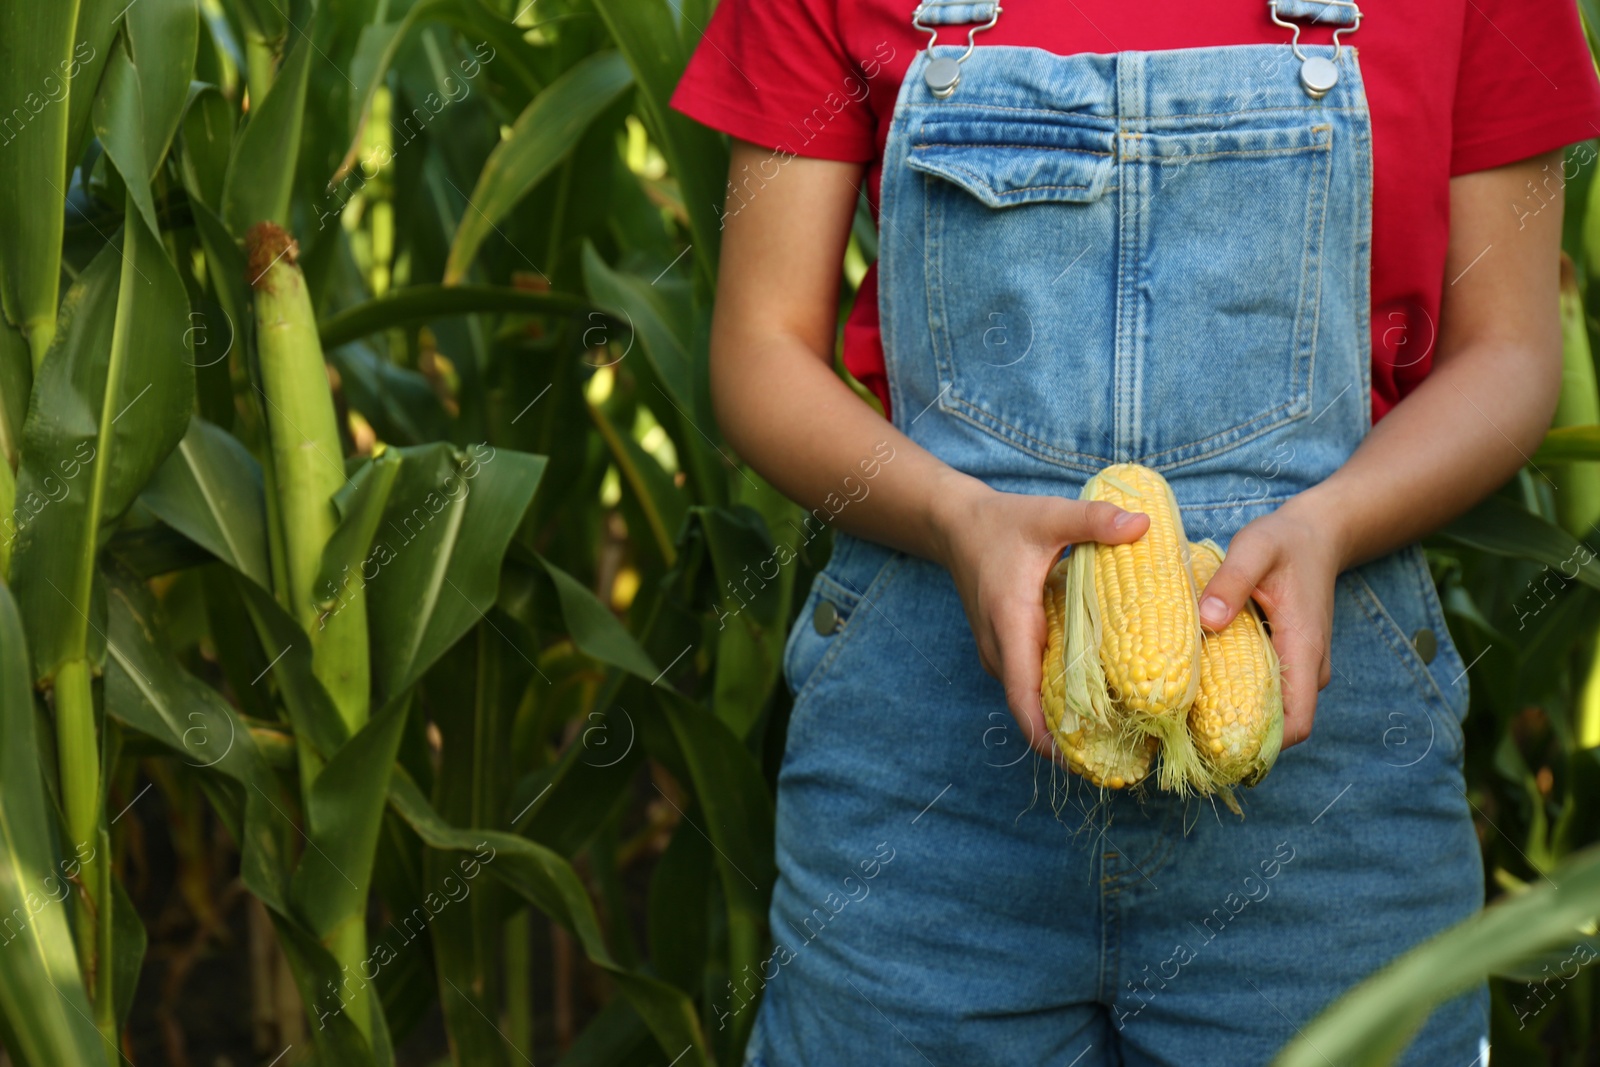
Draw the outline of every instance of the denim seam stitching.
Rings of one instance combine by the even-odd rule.
[[[996,148],[1012,148],[1036,151],[1068,152],[1085,155],[1112,156],[1114,152],[1056,146],[1007,143],[975,142],[921,142],[912,146],[913,152],[932,147],[973,148],[985,149]]]
[[[1325,145],[1309,145],[1302,146],[1268,149],[1250,149],[1230,150],[1206,153],[1187,153],[1180,155],[1152,155],[1134,154],[1127,158],[1159,164],[1176,163],[1186,165],[1191,162],[1236,156],[1259,155],[1284,155],[1326,152],[1329,147]]]
[[[1311,190],[1320,194],[1320,208],[1313,231],[1309,204],[1307,210],[1306,257],[1302,272],[1299,316],[1304,314],[1308,286],[1313,290],[1310,335],[1304,345],[1297,344],[1297,350],[1302,348],[1307,352],[1305,375],[1305,394],[1309,412],[1316,379],[1317,345],[1321,324],[1321,302],[1326,261],[1321,250],[1326,233],[1328,194],[1333,167],[1331,150],[1333,136],[1330,128],[1329,153],[1323,161],[1321,190]],[[1370,304],[1370,288],[1364,300]]]
[[[900,428],[904,415],[902,376],[897,369],[895,325],[891,307],[887,307],[889,294],[894,292],[900,256],[883,239],[884,221],[893,217],[892,212],[897,198],[896,189],[899,183],[892,181],[881,181],[880,188],[879,221],[878,226],[880,247],[878,296],[881,344],[885,360],[885,373],[891,401],[890,410],[890,423]],[[909,129],[909,109],[906,114],[891,122],[890,143],[896,143],[896,124]],[[901,95],[908,92],[907,83],[902,83]],[[886,169],[892,161],[884,160]]]
[[[1001,192],[997,190],[981,175],[969,169],[953,163],[946,162],[939,165],[970,176],[998,199],[1022,191],[1048,189],[1090,189],[1093,185],[1048,185],[1022,186],[1007,192]]]
[[[1232,111],[1204,112],[1188,112],[1172,115],[1144,116],[1142,122],[1175,122],[1192,118],[1212,118],[1238,115],[1277,112],[1293,114],[1341,112],[1357,112],[1362,109],[1356,106],[1342,107],[1301,107],[1286,105],[1278,107],[1239,109]],[[1024,114],[1059,115],[1080,117],[1115,123],[1115,117],[1108,114],[1104,116],[1079,110],[1043,108],[1023,108],[994,104],[976,104],[941,102],[924,106],[932,110],[964,109],[988,111],[1003,111]]]
[[[950,377],[949,402],[971,409],[976,415],[955,410],[948,404],[941,404],[942,409],[953,417],[958,418],[1006,441],[1014,447],[1043,461],[1060,466],[1094,471],[1099,468],[1088,464],[1106,465],[1113,461],[1108,457],[1056,449],[1013,426],[955,392],[954,374]],[[1070,457],[1081,457],[1084,463],[1073,463]]]
[[[1242,503],[1238,501],[1226,501],[1192,504],[1185,503],[1180,505],[1183,512],[1234,508],[1242,511],[1246,507],[1270,504],[1275,505],[1284,503],[1294,498],[1295,494],[1282,494],[1282,495],[1257,498]]]
[[[923,283],[928,335],[940,388],[935,400],[942,411],[950,410],[942,399],[947,393],[953,396],[956,386],[953,350],[945,326],[949,320],[942,269],[942,243],[934,235],[943,231],[944,201],[949,192],[942,182],[935,187],[932,176],[924,173],[924,258]],[[926,271],[930,265],[938,276],[938,284],[933,284]]]
[[[1145,455],[1146,465],[1163,469],[1172,469],[1231,451],[1303,416],[1306,412],[1303,400],[1290,400],[1247,421],[1208,437]],[[1189,454],[1194,448],[1204,450]]]
[[[1143,254],[1143,244],[1140,224],[1148,208],[1148,195],[1139,172],[1129,165],[1123,140],[1119,137],[1115,142],[1118,180],[1123,189],[1119,196],[1117,238],[1112,361],[1113,406],[1111,432],[1111,445],[1114,458],[1120,459],[1127,447],[1135,406],[1134,368],[1128,352],[1131,330],[1128,318],[1137,306],[1136,271]],[[1136,54],[1119,55],[1116,63],[1114,108],[1119,121],[1130,113],[1142,113],[1144,100],[1136,80],[1142,59]]]

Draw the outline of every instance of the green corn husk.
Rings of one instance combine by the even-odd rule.
[[[342,446],[315,319],[292,238],[274,223],[262,222],[252,227],[247,238],[249,280],[254,293],[261,389],[271,445],[270,463],[281,549],[288,608],[312,639],[314,671],[334,700],[352,734],[366,722],[369,710],[370,672],[365,601],[360,589],[351,591],[339,612],[323,617],[316,588],[325,549],[339,522],[332,498],[346,483]]]
[[[278,536],[272,555],[275,565],[281,560],[281,579],[275,575],[274,586],[287,592],[287,606],[311,639],[313,671],[329,693],[352,736],[367,722],[370,709],[370,665],[364,592],[352,589],[337,613],[323,614],[316,589],[325,551],[339,523],[333,497],[346,483],[343,450],[313,309],[297,259],[297,245],[287,232],[272,222],[258,222],[247,232],[248,280],[253,291],[260,387],[270,442],[269,468]],[[325,941],[336,958],[353,972],[366,956],[366,932],[358,918],[325,933]],[[350,1016],[359,1030],[370,1037],[371,1020],[365,985],[351,991]],[[322,766],[306,744],[299,745],[304,788],[308,790]]]

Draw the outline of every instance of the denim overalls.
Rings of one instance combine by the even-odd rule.
[[[747,1064],[984,1067],[991,1065],[1234,1067],[1262,1064],[1340,993],[1406,949],[1472,914],[1483,902],[1482,866],[1461,771],[1467,680],[1419,546],[1414,545],[1338,578],[1331,661],[1311,740],[1286,751],[1262,786],[1240,793],[1246,816],[1158,792],[1107,794],[1029,754],[996,680],[984,673],[952,578],[938,566],[841,533],[788,642],[785,669],[795,700],[777,798],[779,879],[771,909],[774,955],[714,1005],[725,1023],[761,998]],[[1162,470],[1176,491],[1190,536],[1219,542],[1340,467],[1370,428],[1371,137],[1361,70],[1349,43],[1337,54],[1338,83],[1319,100],[1308,95],[1288,44],[1059,56],[1034,48],[978,45],[962,63],[955,92],[937,99],[923,76],[931,59],[961,57],[966,45],[938,45],[917,55],[902,85],[886,146],[880,216],[881,316],[895,425],[946,462],[1008,492],[1073,496],[1100,466],[1134,460]],[[1486,1063],[1487,993],[1482,985],[1436,1011],[1401,1062],[1433,1067]],[[926,21],[988,21],[992,3],[929,11]],[[1333,46],[1301,47],[1333,60]]]

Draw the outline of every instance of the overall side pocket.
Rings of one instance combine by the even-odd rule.
[[[1357,601],[1409,677],[1413,679],[1412,695],[1423,702],[1439,725],[1439,737],[1449,758],[1458,762],[1463,758],[1464,740],[1463,726],[1470,701],[1466,667],[1450,633],[1421,545],[1414,543],[1352,572]],[[1391,729],[1404,730],[1407,724],[1401,723]]]
[[[793,717],[807,696],[826,675],[828,669],[873,614],[872,603],[894,562],[904,557],[890,549],[838,532],[831,559],[815,577],[785,645],[783,674],[794,701]]]

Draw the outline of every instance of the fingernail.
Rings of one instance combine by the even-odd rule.
[[[1227,605],[1221,598],[1214,596],[1207,596],[1202,599],[1200,606],[1200,612],[1203,619],[1209,623],[1220,622],[1227,614]]]
[[[1116,517],[1113,522],[1114,528],[1123,529],[1132,524],[1135,520],[1138,514],[1133,512],[1125,511],[1121,511]]]

